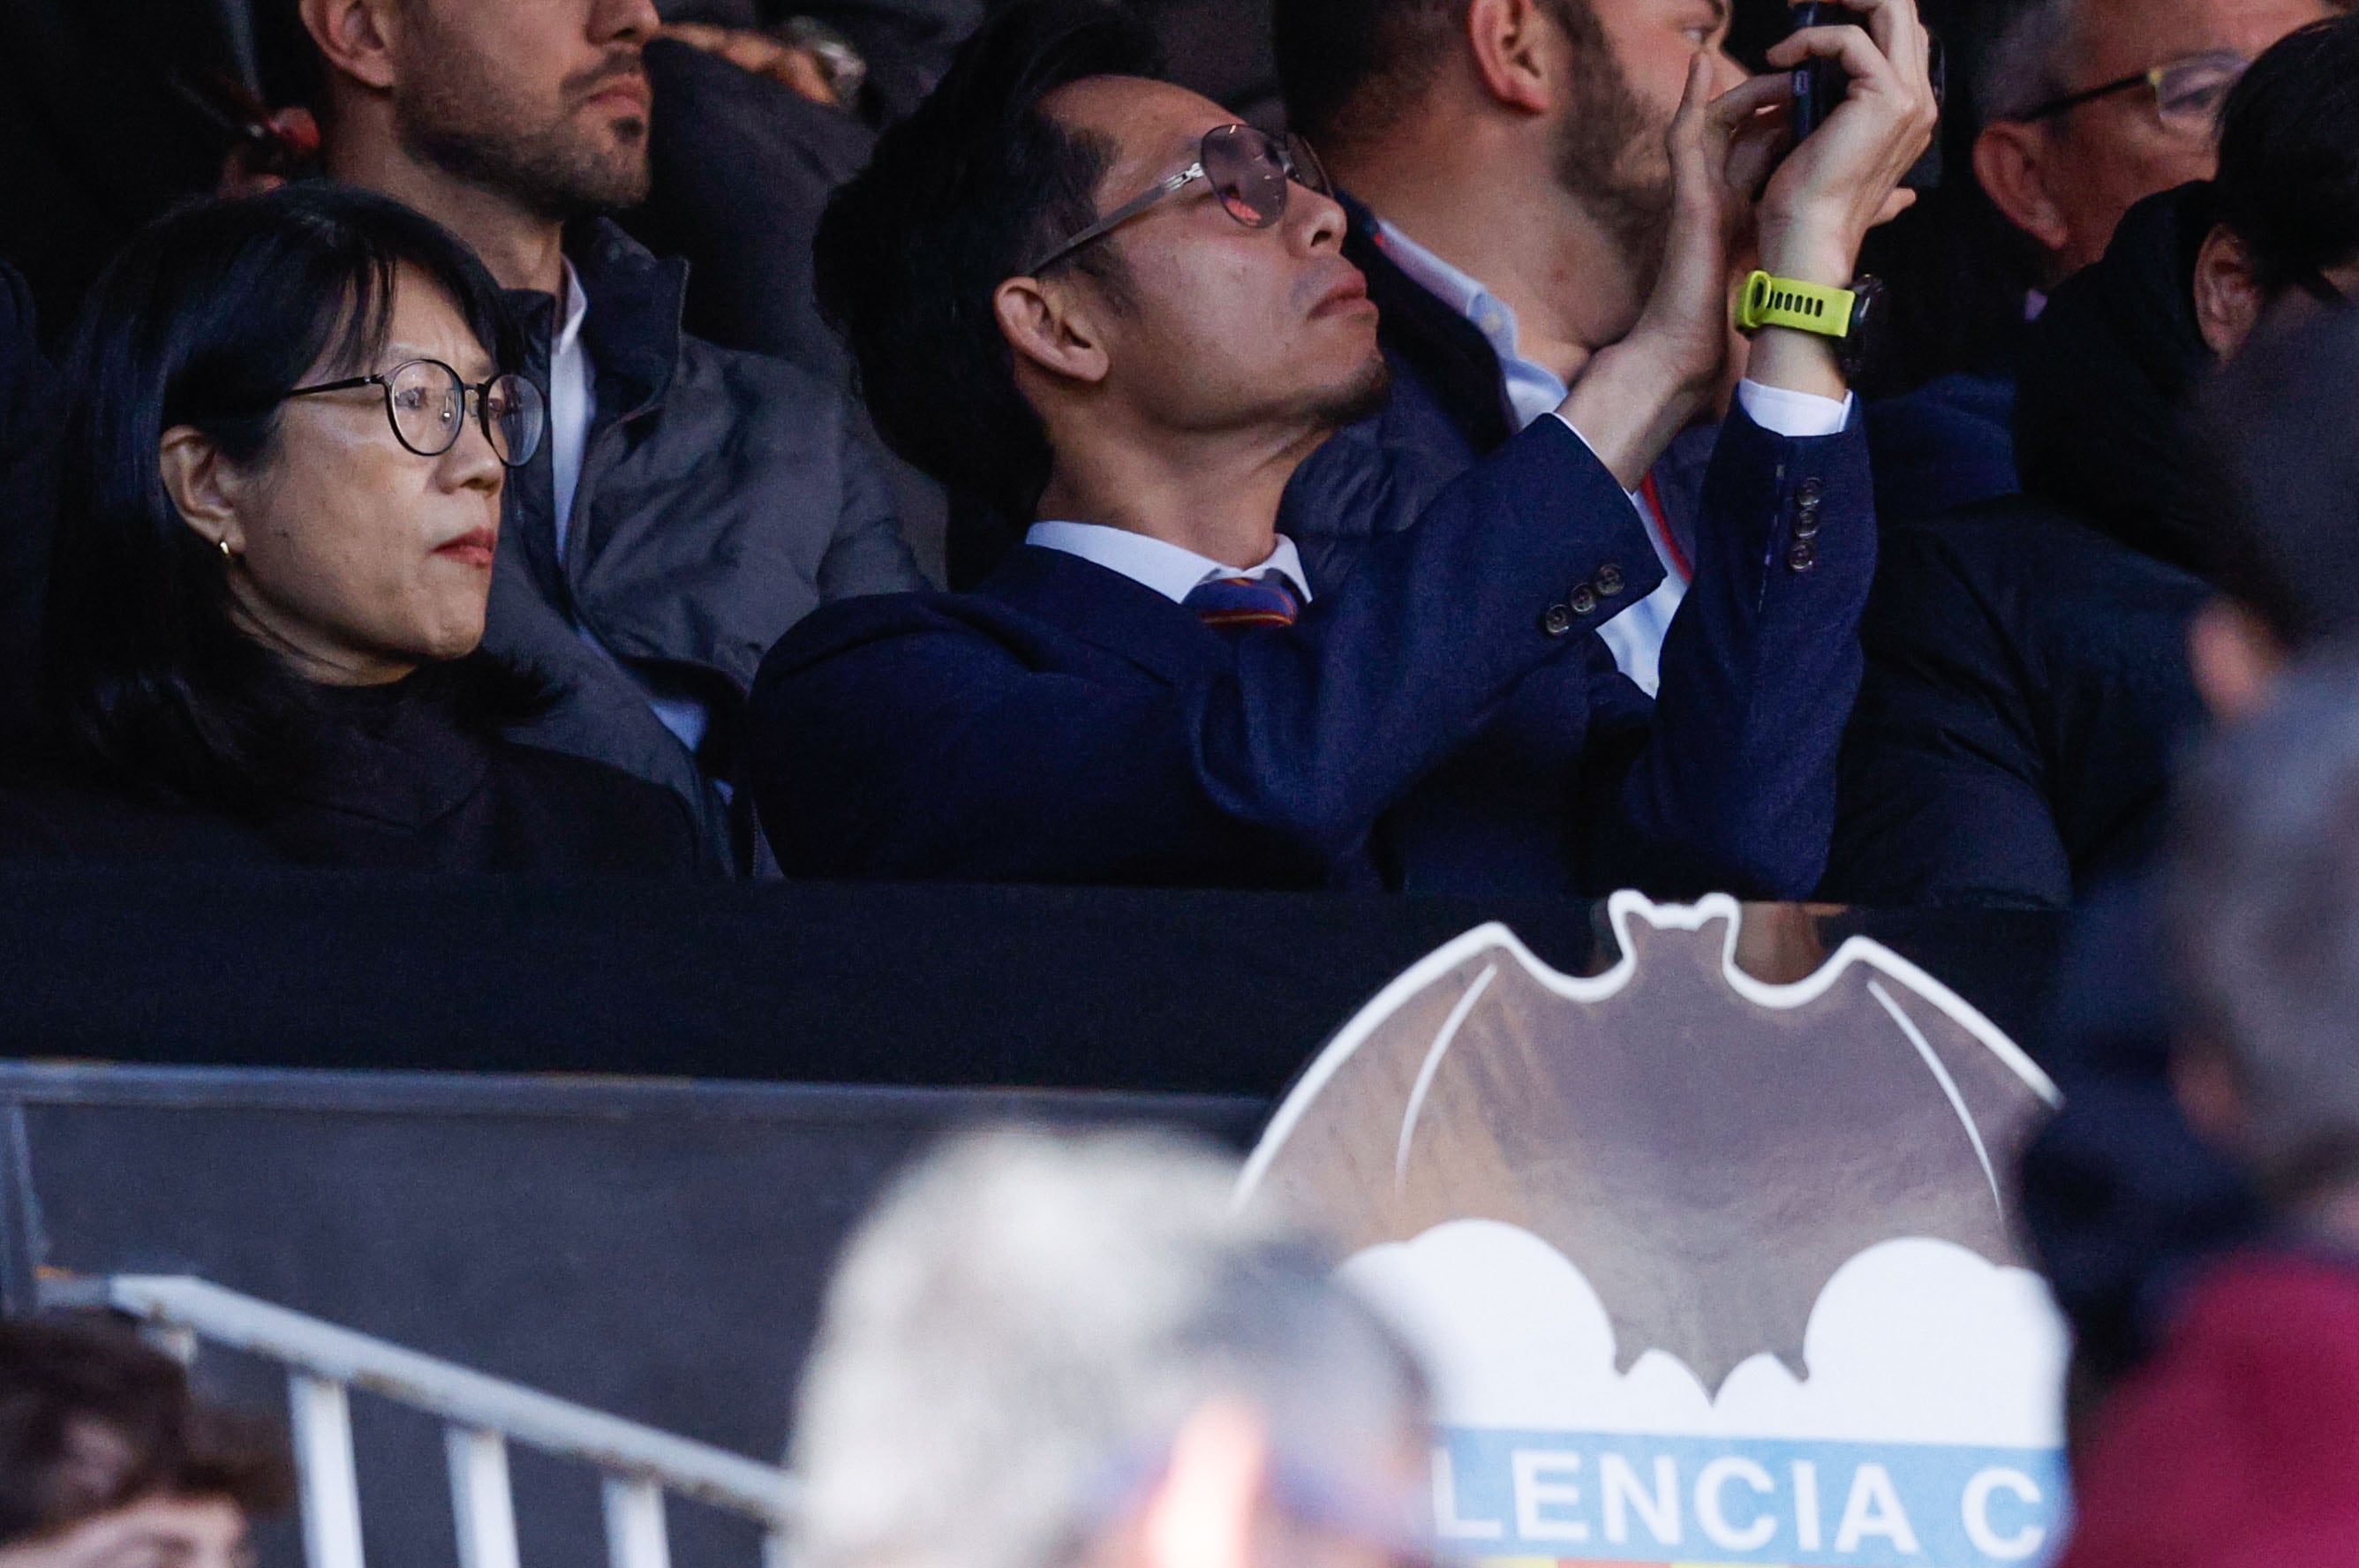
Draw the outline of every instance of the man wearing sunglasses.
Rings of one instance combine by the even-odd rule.
[[[1621,677],[1594,633],[1662,576],[1627,493],[1723,375],[1731,240],[1770,156],[1785,78],[1745,82],[1715,100],[1707,63],[1695,61],[1670,136],[1676,199],[1659,281],[1636,329],[1587,367],[1555,411],[1436,495],[1418,526],[1377,541],[1342,582],[1312,570],[1277,527],[1279,502],[1303,457],[1380,401],[1388,377],[1364,278],[1342,255],[1344,216],[1311,163],[1195,95],[1158,82],[1137,24],[1082,0],[1027,0],[994,16],[920,111],[883,137],[875,161],[831,207],[817,247],[822,302],[847,334],[880,430],[920,468],[1032,525],[978,591],[830,605],[781,641],[756,681],[754,765],[761,813],[788,870],[808,875],[1270,887],[1427,887],[1424,846],[1448,840],[1457,887],[1799,893],[1814,883],[1831,819],[1832,752],[1856,683],[1855,625],[1875,554],[1859,437],[1788,441],[1740,422],[1712,478],[1723,527],[1707,535],[1686,614],[1665,647],[1659,703]],[[1857,116],[1778,224],[1794,265],[1840,274],[1924,139],[1925,113]],[[1773,394],[1842,399],[1844,383],[1824,336],[1766,328],[1751,372]],[[1358,505],[1387,506],[1375,471]]]

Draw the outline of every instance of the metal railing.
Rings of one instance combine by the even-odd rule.
[[[664,1494],[669,1490],[756,1519],[764,1526],[763,1568],[786,1568],[785,1527],[794,1501],[794,1481],[783,1469],[562,1399],[191,1278],[127,1276],[48,1281],[44,1304],[111,1307],[141,1319],[187,1362],[201,1339],[279,1362],[288,1368],[292,1436],[299,1477],[305,1554],[309,1568],[364,1568],[348,1390],[355,1387],[443,1419],[461,1568],[518,1568],[519,1554],[507,1460],[509,1441],[584,1462],[601,1470],[610,1568],[669,1568]]]

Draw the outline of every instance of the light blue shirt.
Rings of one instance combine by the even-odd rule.
[[[1387,256],[1408,277],[1473,324],[1491,346],[1501,366],[1503,408],[1512,427],[1519,431],[1542,416],[1558,410],[1570,390],[1560,376],[1520,354],[1518,323],[1514,310],[1475,279],[1413,241],[1381,217],[1377,222],[1381,244]],[[1666,574],[1655,592],[1614,617],[1597,631],[1624,673],[1651,696],[1658,691],[1661,645],[1689,584],[1661,522],[1638,494],[1630,495]],[[1767,387],[1748,379],[1741,382],[1736,394],[1747,415],[1770,433],[1795,439],[1838,434],[1848,422],[1852,402]]]

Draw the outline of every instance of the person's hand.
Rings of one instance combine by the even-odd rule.
[[[752,73],[777,82],[809,101],[830,107],[844,107],[821,59],[814,50],[799,48],[764,33],[699,23],[679,22],[666,25],[660,36],[719,56]]]
[[[1850,78],[1846,96],[1822,126],[1795,147],[1770,180],[1758,211],[1761,266],[1772,274],[1839,289],[1853,282],[1860,247],[1868,230],[1905,211],[1915,196],[1898,184],[1926,149],[1938,127],[1940,108],[1930,77],[1930,44],[1914,0],[1845,0],[1867,23],[1810,28],[1792,35],[1769,50],[1768,63],[1788,72],[1815,59],[1836,61]]]
[[[1722,385],[1729,354],[1731,256],[1752,220],[1752,201],[1783,142],[1787,79],[1776,75],[1750,80],[1715,100],[1710,97],[1712,71],[1709,56],[1699,53],[1691,64],[1683,101],[1669,134],[1673,200],[1664,255],[1653,290],[1630,334],[1595,354],[1574,384],[1560,409],[1626,488],[1635,488],[1667,444]]]

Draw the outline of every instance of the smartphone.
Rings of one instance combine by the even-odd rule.
[[[1835,60],[1813,59],[1793,71],[1792,126],[1797,143],[1815,131],[1829,119],[1847,97],[1849,75]],[[1864,18],[1843,5],[1809,0],[1793,7],[1793,32],[1815,27],[1864,24]],[[1908,188],[1922,191],[1939,187],[1943,177],[1942,136],[1937,128],[1931,146],[1901,182]],[[1930,38],[1930,76],[1938,106],[1946,104],[1946,54],[1940,39],[1936,36]]]

